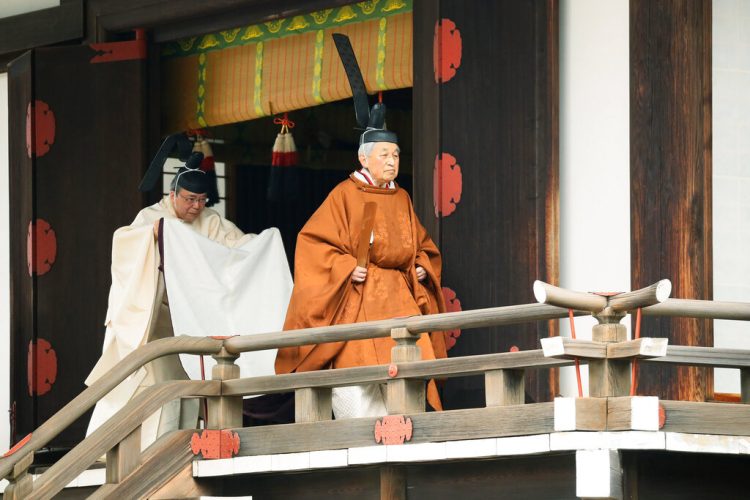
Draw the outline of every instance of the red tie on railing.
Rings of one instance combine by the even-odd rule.
[[[575,358],[576,377],[577,379],[578,393],[579,399],[583,397],[582,385],[580,369],[579,359]],[[574,312],[572,308],[568,310],[569,315],[571,334],[572,339],[576,339],[575,327],[574,318]]]
[[[631,381],[630,396],[635,396],[637,388],[637,370],[638,372],[637,358],[634,358],[632,362],[631,371]],[[634,339],[640,338],[641,314],[641,308],[638,308],[636,315],[636,323],[634,335]]]

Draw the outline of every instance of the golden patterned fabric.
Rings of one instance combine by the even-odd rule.
[[[313,106],[351,97],[351,92],[331,36],[332,32],[349,35],[369,93],[412,86],[412,0],[370,0],[364,2],[260,24],[182,40],[165,46],[162,53],[162,92],[164,133],[237,122]]]

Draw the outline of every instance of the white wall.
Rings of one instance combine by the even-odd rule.
[[[9,416],[7,411],[10,405],[10,339],[9,333],[10,317],[9,248],[9,213],[8,166],[9,162],[8,153],[8,81],[6,73],[0,73],[0,456],[9,446]]]
[[[584,291],[630,291],[629,125],[629,0],[560,0],[560,282],[563,287]],[[571,396],[577,393],[573,369],[566,368],[561,375],[561,393]],[[591,339],[591,328],[596,322],[591,318],[577,318],[576,323],[577,338]],[[561,321],[561,334],[569,335],[568,321]],[[582,367],[584,381],[586,377],[586,367]],[[629,327],[630,321],[626,318],[622,321]]]
[[[713,220],[714,300],[750,302],[750,139],[750,31],[750,2],[742,0],[713,0],[713,7],[713,191]],[[715,347],[750,349],[750,326],[747,322],[716,320],[715,325]],[[715,373],[715,392],[740,393],[739,370],[717,369]]]

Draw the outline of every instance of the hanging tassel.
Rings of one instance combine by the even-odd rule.
[[[272,151],[271,168],[267,193],[267,199],[273,202],[295,199],[299,194],[299,184],[298,173],[291,169],[282,169],[273,167],[293,167],[297,165],[299,159],[296,145],[290,130],[296,125],[288,118],[288,114],[284,113],[283,117],[274,119],[275,124],[281,125],[281,129],[276,138]]]
[[[280,131],[276,138],[272,151],[272,166],[293,166],[297,164],[298,160],[298,155],[295,143],[292,135],[290,131],[295,125],[293,121],[289,120],[287,113],[284,113],[283,118],[275,118],[274,123],[282,126]]]

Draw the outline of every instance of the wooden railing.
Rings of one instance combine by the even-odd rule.
[[[413,442],[531,434],[572,429],[558,429],[557,411],[552,403],[524,404],[524,370],[565,366],[577,359],[589,364],[589,397],[573,401],[573,430],[612,430],[628,428],[635,407],[629,395],[631,361],[638,358],[655,362],[741,368],[743,400],[748,402],[750,351],[676,346],[667,346],[666,339],[641,339],[628,341],[625,326],[619,323],[626,313],[642,306],[644,314],[750,320],[750,304],[667,299],[671,288],[667,279],[641,290],[609,296],[567,291],[538,281],[533,287],[539,303],[283,332],[238,336],[225,339],[182,337],[160,340],[139,348],[40,427],[10,455],[0,459],[0,476],[11,480],[4,498],[49,498],[106,452],[108,483],[118,484],[140,464],[140,424],[148,415],[173,398],[208,395],[210,428],[237,429],[243,442],[240,455],[289,452],[372,444],[372,430],[376,419],[331,420],[331,388],[340,386],[379,383],[387,385],[388,414],[409,414],[414,422]],[[157,385],[137,397],[33,483],[27,472],[34,454],[133,372],[158,357],[178,353],[213,355],[217,359],[212,382],[178,381]],[[577,315],[592,314],[598,321],[590,342],[557,337],[542,340],[542,350],[420,361],[416,341],[423,332],[505,325],[567,317],[571,308]],[[389,336],[395,339],[391,366],[375,366],[240,379],[234,360],[241,352]],[[425,380],[476,374],[485,375],[486,408],[425,413]],[[242,395],[295,391],[295,424],[242,429]],[[734,429],[750,435],[750,425]],[[682,406],[679,411],[694,411],[692,406]],[[745,416],[746,406],[738,411]]]

